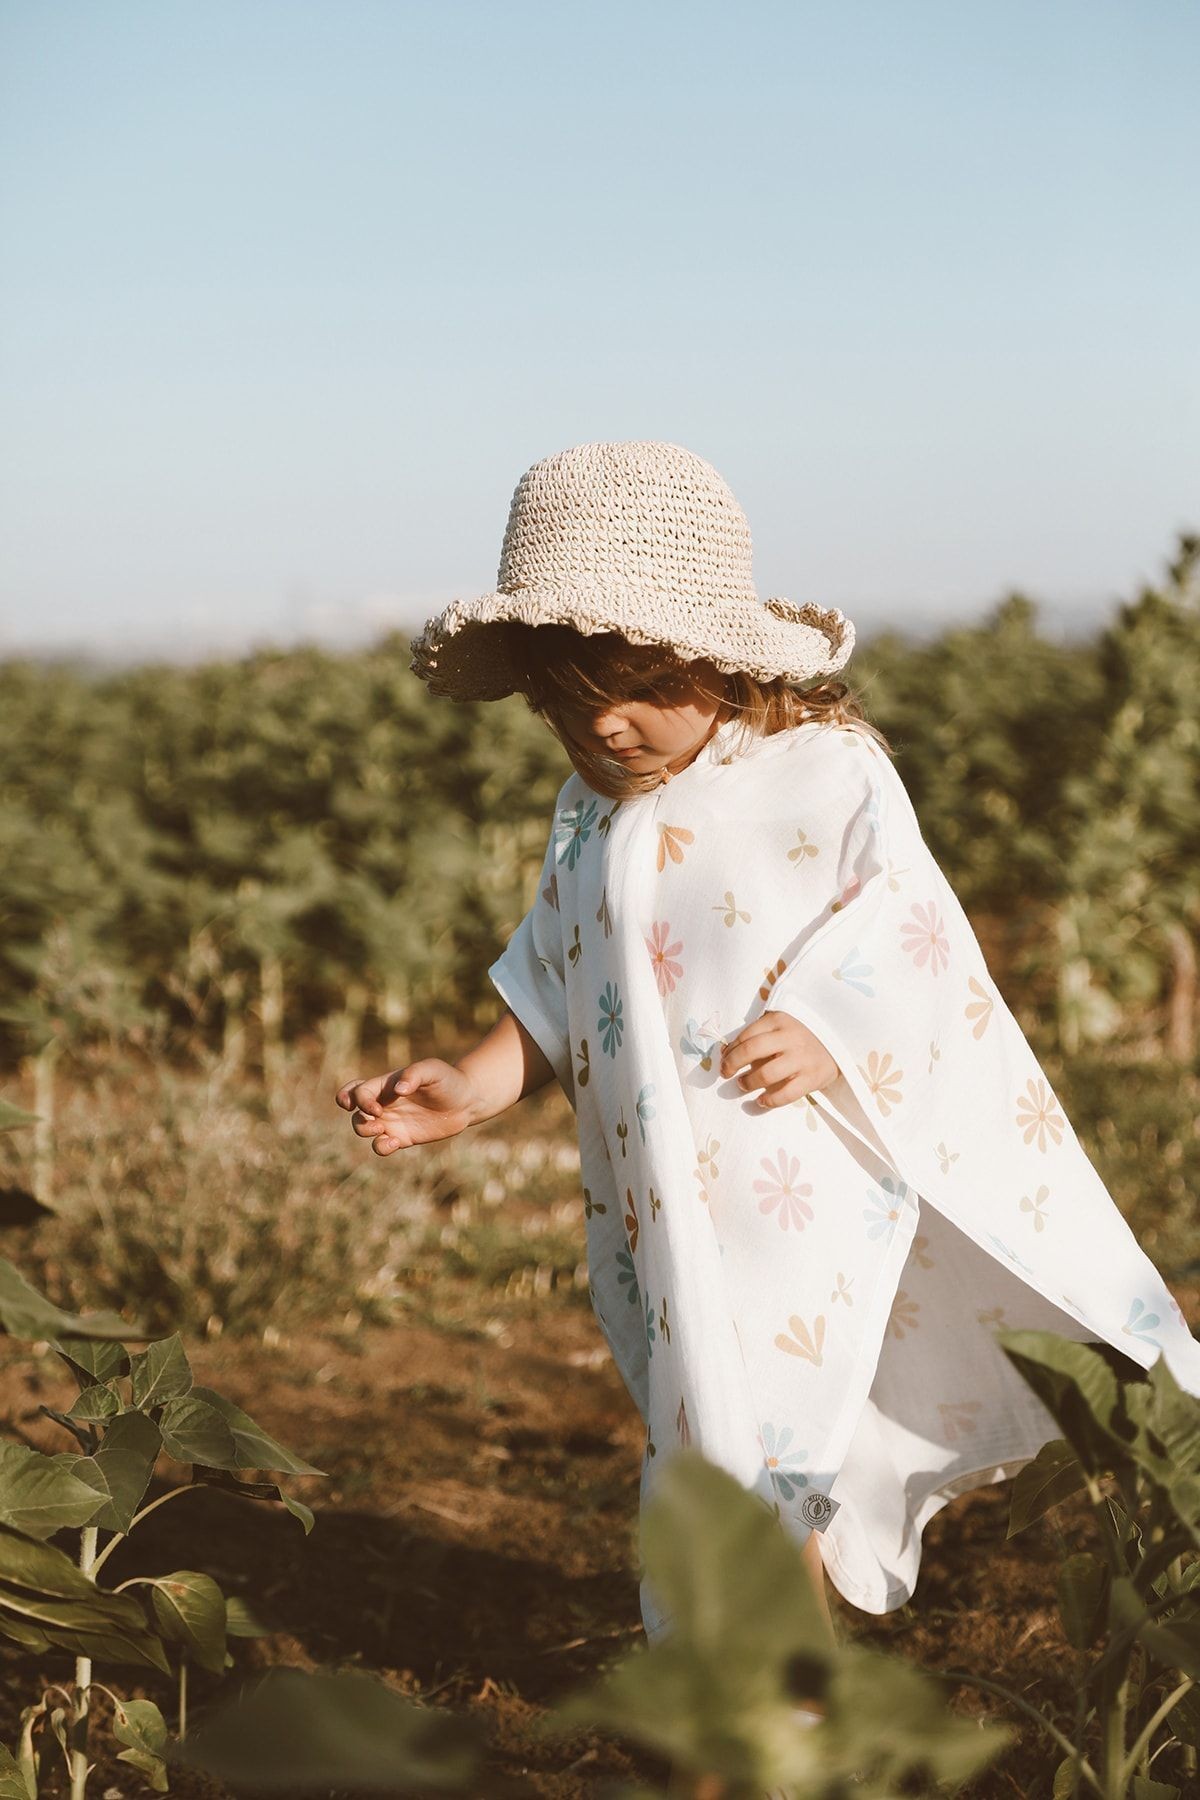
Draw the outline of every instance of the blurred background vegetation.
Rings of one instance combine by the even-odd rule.
[[[115,672],[13,659],[0,665],[0,1073],[7,1093],[40,1117],[3,1147],[10,1211],[33,1198],[58,1216],[29,1249],[59,1299],[155,1308],[162,1327],[259,1328],[275,1306],[355,1310],[400,1303],[423,1242],[485,1282],[586,1290],[580,1220],[554,1215],[551,1254],[530,1257],[528,1219],[575,1195],[569,1108],[557,1092],[528,1103],[548,1122],[538,1181],[553,1176],[532,1212],[515,1213],[506,1244],[496,1202],[531,1176],[510,1154],[485,1168],[482,1139],[381,1165],[349,1133],[331,1098],[339,1082],[429,1054],[456,1057],[499,1013],[486,970],[531,901],[557,789],[570,769],[557,742],[518,700],[463,706],[431,698],[409,670],[409,640],[399,632],[352,656],[305,647],[183,669],[160,663]],[[891,743],[929,844],[971,916],[993,973],[1119,1203],[1166,1274],[1189,1272],[1199,1253],[1193,1222],[1200,1164],[1197,962],[1200,909],[1200,538],[1181,535],[1160,584],[1124,604],[1093,640],[1062,645],[1039,636],[1036,604],[1014,593],[982,622],[918,643],[889,632],[859,644],[847,674]]]

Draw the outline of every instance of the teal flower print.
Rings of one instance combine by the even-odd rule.
[[[1123,1328],[1124,1332],[1153,1344],[1158,1348],[1162,1348],[1160,1340],[1152,1335],[1152,1331],[1160,1326],[1161,1321],[1157,1314],[1149,1310],[1147,1304],[1137,1297],[1131,1300],[1128,1320]]]
[[[1007,1259],[1031,1274],[1033,1273],[1031,1266],[1010,1249],[996,1234],[989,1234],[990,1239]]]
[[[697,1024],[694,1018],[688,1017],[685,1033],[679,1040],[679,1049],[685,1057],[698,1061],[699,1067],[707,1073],[713,1068],[714,1057],[713,1052],[719,1040],[717,1035],[710,1034]]]
[[[616,983],[608,982],[599,998],[600,1017],[597,1022],[597,1029],[601,1034],[602,1047],[604,1052],[615,1058],[616,1052],[621,1043],[623,1033],[622,1004]]]
[[[759,1434],[759,1440],[774,1488],[785,1501],[795,1499],[796,1490],[808,1486],[808,1478],[798,1466],[806,1459],[808,1451],[791,1448],[793,1433],[790,1427],[777,1428],[770,1422],[764,1423]]]
[[[860,960],[858,948],[854,946],[849,950],[839,966],[833,970],[833,978],[841,980],[867,997],[875,997],[875,989],[867,984],[866,978],[874,973],[873,967]]]
[[[555,833],[557,847],[557,861],[561,864],[565,858],[569,870],[574,870],[584,844],[590,836],[597,809],[597,802],[593,799],[585,804],[582,800],[573,808],[559,813],[556,820]]]
[[[870,1203],[862,1215],[867,1224],[867,1236],[874,1241],[885,1235],[890,1240],[895,1231],[908,1190],[904,1182],[885,1175],[877,1185],[884,1190],[882,1198],[873,1188],[867,1189],[867,1198]]]
[[[655,1325],[653,1303],[648,1296],[645,1301],[646,1319],[646,1329],[648,1354],[652,1359],[653,1353],[653,1347],[657,1334]]]
[[[618,1267],[618,1285],[627,1287],[627,1298],[630,1304],[636,1306],[640,1300],[640,1288],[632,1258],[628,1250],[623,1250],[617,1253],[616,1259]]]
[[[656,1116],[655,1110],[649,1103],[650,1096],[654,1095],[655,1089],[653,1084],[646,1084],[640,1090],[636,1104],[636,1113],[643,1146],[646,1142],[645,1123]]]

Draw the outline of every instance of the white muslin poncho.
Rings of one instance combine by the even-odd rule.
[[[721,725],[691,764],[654,792],[609,802],[573,773],[562,786],[535,900],[488,976],[547,1057],[578,1117],[591,1301],[620,1373],[646,1425],[641,1501],[672,1451],[689,1443],[759,1494],[799,1543],[817,1528],[824,1568],[845,1599],[873,1614],[901,1606],[916,1587],[923,1526],[954,1494],[1014,1475],[1059,1429],[994,1341],[996,1328],[1042,1329],[1110,1343],[1147,1368],[1162,1354],[1183,1388],[1200,1395],[1200,1344],[1079,1143],[1024,1035],[995,986],[968,918],[924,841],[908,794],[889,757],[863,731],[814,721],[748,744],[736,719]],[[720,1042],[767,1010],[790,1012],[826,1046],[841,1072],[830,1088],[771,1108],[719,1072]],[[670,1625],[643,1576],[640,1608],[652,1641]]]

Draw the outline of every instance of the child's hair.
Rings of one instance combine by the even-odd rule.
[[[572,765],[594,792],[620,801],[657,788],[660,772],[640,774],[625,769],[613,759],[585,751],[568,736],[563,725],[563,710],[594,707],[598,710],[638,694],[670,702],[669,683],[692,665],[666,645],[631,646],[630,641],[618,632],[586,634],[567,624],[531,625],[510,619],[501,625],[521,696],[563,744]],[[744,671],[718,675],[719,687],[708,696],[740,720],[746,734],[766,737],[812,720],[855,728],[874,739],[889,756],[895,754],[881,731],[865,719],[858,696],[844,679],[822,680],[806,689],[781,677],[764,681]]]

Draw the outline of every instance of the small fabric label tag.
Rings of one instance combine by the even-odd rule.
[[[803,1495],[799,1508],[799,1513],[802,1520],[813,1529],[822,1533],[838,1511],[841,1503],[816,1490],[811,1490]]]

